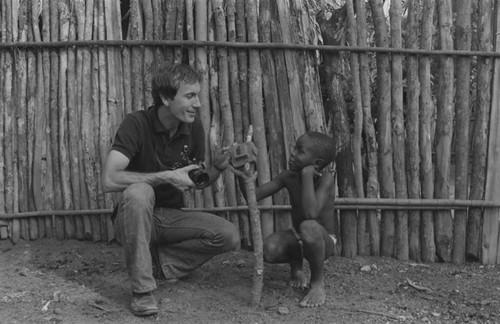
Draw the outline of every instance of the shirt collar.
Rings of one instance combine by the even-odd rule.
[[[158,110],[159,106],[151,106],[148,110],[147,112],[149,119],[153,122],[153,126],[155,133],[163,132],[167,132],[165,128],[158,118]],[[186,123],[181,122],[178,129],[176,134],[188,135],[190,134],[188,124]]]

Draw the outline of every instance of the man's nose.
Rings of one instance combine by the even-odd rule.
[[[197,95],[194,100],[194,102],[193,106],[197,108],[200,108],[201,107],[201,103],[199,98]]]

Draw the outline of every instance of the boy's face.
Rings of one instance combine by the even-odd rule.
[[[292,149],[288,163],[290,171],[299,171],[306,166],[310,165],[315,163],[317,159],[314,155],[311,149],[313,144],[311,139],[308,135],[304,135],[299,137],[295,145]]]
[[[167,106],[169,110],[171,115],[181,122],[188,123],[194,122],[197,111],[201,106],[198,96],[200,92],[200,85],[198,82],[190,84],[181,81],[179,88],[174,98],[171,99],[167,98],[162,98],[163,101],[166,107]]]

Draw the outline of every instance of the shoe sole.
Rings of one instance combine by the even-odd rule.
[[[153,310],[137,311],[132,309],[131,311],[134,315],[139,316],[150,316],[158,313],[158,310]]]

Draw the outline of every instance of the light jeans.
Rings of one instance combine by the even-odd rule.
[[[126,265],[131,283],[132,291],[138,293],[148,292],[156,289],[156,282],[153,276],[152,258],[150,248],[155,247],[158,252],[158,259],[163,272],[167,279],[180,278],[190,273],[216,255],[238,249],[240,245],[239,233],[234,225],[221,217],[212,214],[200,212],[185,212],[179,209],[159,208],[154,208],[155,198],[153,189],[150,185],[143,183],[138,183],[129,186],[123,193],[118,209],[115,224],[116,239],[124,246]]]

